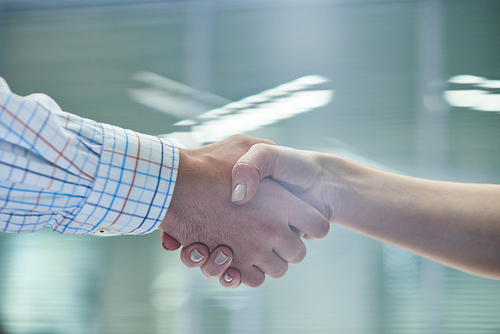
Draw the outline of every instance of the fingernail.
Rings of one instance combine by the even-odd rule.
[[[204,254],[203,256],[195,247],[191,253],[190,257],[193,262],[199,262],[204,258]]]
[[[232,202],[239,201],[243,200],[245,198],[246,194],[246,188],[245,184],[238,184],[235,188],[232,195]]]
[[[230,283],[233,279],[233,277],[229,276],[227,272],[226,272],[224,276],[224,281],[227,281],[225,282]]]
[[[225,263],[228,259],[228,255],[227,257],[222,251],[219,251],[216,255],[214,261],[217,265],[221,265]]]

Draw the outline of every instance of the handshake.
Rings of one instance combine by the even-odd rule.
[[[277,279],[285,274],[289,263],[298,263],[305,257],[306,249],[301,238],[313,240],[325,237],[331,224],[337,224],[383,242],[395,245],[449,266],[476,275],[500,280],[500,186],[496,184],[476,184],[436,181],[395,174],[375,169],[335,156],[317,152],[296,150],[246,136],[239,135],[196,150],[180,152],[180,169],[170,208],[160,225],[163,246],[170,250],[185,246],[181,252],[181,260],[189,267],[199,267],[208,278],[219,279],[223,287],[232,288],[242,283],[254,287],[263,283],[266,274]]]
[[[375,239],[395,245],[454,268],[485,277],[500,279],[500,185],[447,182],[421,179],[378,170],[332,155],[277,146],[272,142],[243,135],[236,135],[217,143],[193,150],[179,150],[179,164],[174,192],[167,211],[160,225],[163,246],[170,251],[184,245],[180,259],[189,267],[199,267],[208,278],[219,278],[222,285],[231,288],[244,284],[254,287],[263,284],[266,274],[277,279],[286,273],[289,263],[298,263],[305,257],[306,249],[301,238],[313,240],[325,237],[331,224],[337,224]],[[174,149],[156,138],[85,119],[62,111],[56,103],[46,95],[36,94],[24,98],[11,92],[5,80],[0,77],[0,113],[4,126],[0,128],[0,151],[2,170],[0,193],[0,231],[14,233],[33,232],[47,225],[58,233],[71,234],[99,233],[144,234],[156,227],[171,189],[164,186],[173,182],[174,161],[171,166],[155,161],[169,156],[164,148]],[[160,177],[163,166],[171,170],[170,179]],[[144,194],[161,193],[159,203]],[[132,182],[123,175],[132,175]]]
[[[180,158],[178,176],[169,209],[160,226],[163,248],[173,251],[183,245],[181,260],[190,268],[200,267],[203,273],[211,279],[218,279],[225,288],[235,288],[242,283],[255,288],[264,282],[266,274],[274,278],[282,277],[288,269],[288,263],[300,263],[306,255],[306,248],[300,237],[313,240],[325,237],[329,229],[329,219],[332,215],[319,172],[313,161],[302,160],[292,161],[289,157],[275,155],[277,147],[272,142],[243,135],[236,135],[217,143],[193,150],[179,150]],[[285,159],[279,166],[276,159]],[[277,165],[282,170],[272,170]]]

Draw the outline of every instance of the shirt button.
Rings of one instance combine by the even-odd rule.
[[[94,232],[97,234],[108,234],[110,233],[110,229],[107,227],[100,227]]]

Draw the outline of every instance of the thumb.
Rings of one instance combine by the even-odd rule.
[[[277,147],[278,146],[260,143],[252,146],[235,164],[232,171],[232,201],[237,204],[242,204],[246,203],[252,199],[256,193],[261,180],[268,176],[272,175],[272,171],[276,162],[277,152]]]
[[[176,250],[181,246],[179,242],[169,234],[162,230],[160,235],[162,243],[163,246],[165,250],[172,251]]]

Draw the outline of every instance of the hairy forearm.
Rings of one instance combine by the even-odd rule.
[[[320,155],[325,170],[326,194],[332,212],[330,221],[354,230],[379,240],[396,245],[455,268],[486,277],[500,279],[500,185],[468,184],[434,181],[409,177],[377,170],[335,157]]]

